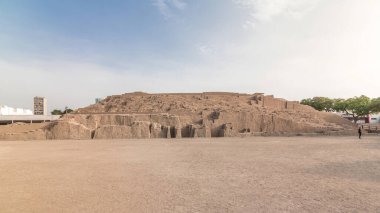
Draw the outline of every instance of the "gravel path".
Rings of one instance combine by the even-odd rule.
[[[0,142],[0,212],[232,212],[380,212],[380,136],[375,137],[366,137],[360,141],[354,137],[269,137],[202,139],[152,140],[73,141],[32,141]]]

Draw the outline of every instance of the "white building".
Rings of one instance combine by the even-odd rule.
[[[378,115],[370,115],[369,118],[369,123],[371,124],[375,124],[380,123],[380,114],[376,114]]]
[[[43,97],[34,97],[34,115],[48,115],[47,108],[47,99]]]
[[[14,108],[6,106],[0,106],[0,115],[33,115],[33,114],[32,110],[19,108]]]

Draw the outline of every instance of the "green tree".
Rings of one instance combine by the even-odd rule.
[[[358,121],[359,117],[366,117],[373,112],[370,109],[371,100],[369,97],[362,95],[362,96],[350,98],[345,101],[346,103],[346,107],[343,111],[347,113],[345,114],[351,115],[353,118],[355,123]]]
[[[339,98],[337,99],[333,99],[334,103],[332,109],[334,110],[332,111],[339,112],[346,112],[347,105],[347,101],[344,99]]]
[[[371,102],[370,107],[369,105],[370,110],[372,113],[376,113],[380,112],[380,97],[378,98],[372,99]]]
[[[371,114],[380,112],[380,97],[372,100],[368,97],[363,95],[362,96],[345,99],[332,99],[325,97],[317,97],[305,99],[301,100],[301,104],[308,105],[319,111],[326,111],[328,112],[333,111],[338,112],[342,112],[348,115],[352,116],[355,123],[359,120],[360,117],[366,117]]]
[[[53,115],[62,115],[67,114],[73,112],[73,110],[67,107],[65,107],[65,109],[63,111],[58,109],[54,109],[51,113]]]
[[[61,113],[66,114],[73,112],[74,111],[66,106],[64,111]]]
[[[313,100],[310,98],[306,98],[308,99],[302,99],[300,103],[304,105],[307,105],[313,107]]]
[[[63,113],[61,110],[55,109],[50,113],[53,115],[62,115]]]
[[[333,111],[334,101],[335,100],[325,97],[312,97],[314,98],[303,99],[301,102],[301,104],[308,105],[319,111],[326,111],[328,112]]]

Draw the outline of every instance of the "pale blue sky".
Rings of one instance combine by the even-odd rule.
[[[315,96],[346,97],[363,94],[373,97],[379,97],[380,63],[378,59],[380,52],[380,1],[374,0],[212,0],[106,0],[101,1],[79,0],[0,0],[0,105],[31,108],[33,95],[46,96],[49,101],[49,108],[62,108],[66,105],[75,108],[91,104],[95,98],[135,91],[158,92],[198,92],[205,91],[262,92],[293,100]]]

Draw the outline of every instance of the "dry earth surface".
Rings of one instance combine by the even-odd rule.
[[[14,124],[4,125],[0,125],[0,134],[11,133],[22,133],[30,131],[34,131],[45,127],[49,124],[47,123],[36,123],[30,124],[20,123],[16,123]]]
[[[228,138],[129,140],[52,141],[0,141],[0,212],[380,212],[380,136],[366,137],[360,141],[354,137],[270,137]]]

